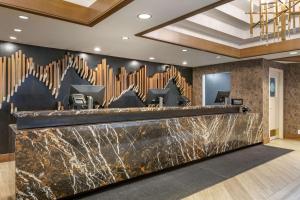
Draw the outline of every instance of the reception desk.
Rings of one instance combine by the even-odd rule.
[[[184,108],[146,108],[62,111],[19,112],[15,114],[18,123],[10,126],[12,138],[15,142],[16,174],[16,193],[17,199],[53,199],[68,197],[139,176],[155,172],[212,156],[262,142],[262,119],[260,114],[254,113],[240,113],[240,107],[186,107]]]

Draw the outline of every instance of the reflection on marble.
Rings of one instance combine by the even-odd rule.
[[[11,127],[16,134],[16,171],[17,199],[54,199],[69,196],[135,177],[204,158],[253,144],[260,143],[262,139],[261,118],[260,114],[250,113],[243,114],[205,115],[201,116],[151,120],[79,126],[35,129],[31,130],[16,130],[15,124]]]

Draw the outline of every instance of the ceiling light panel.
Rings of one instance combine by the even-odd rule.
[[[85,7],[89,7],[98,0],[64,0],[64,1],[75,4]]]

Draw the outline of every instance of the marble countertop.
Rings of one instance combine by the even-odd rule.
[[[110,123],[116,122],[135,121],[146,120],[175,118],[195,116],[206,115],[226,114],[239,113],[241,108],[238,106],[211,106],[207,107],[193,106],[188,107],[168,107],[158,108],[154,107],[146,108],[129,108],[115,109],[81,110],[52,111],[26,111],[13,113],[17,121],[17,129],[24,129],[41,128],[48,127],[69,126],[89,124]]]
[[[17,118],[32,117],[30,118],[47,116],[48,117],[53,116],[51,117],[60,116],[66,116],[87,115],[97,115],[104,114],[125,113],[145,113],[170,111],[193,110],[207,110],[207,111],[211,110],[216,109],[220,110],[228,108],[236,108],[240,106],[232,106],[228,105],[226,106],[222,105],[220,106],[197,106],[175,107],[161,107],[163,108],[155,107],[131,108],[110,108],[102,109],[80,110],[67,110],[61,111],[55,110],[33,111],[22,111],[14,113],[13,115]]]

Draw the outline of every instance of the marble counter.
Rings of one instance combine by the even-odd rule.
[[[11,125],[11,134],[15,134],[16,148],[16,177],[17,199],[56,199],[96,189],[135,177],[151,173],[193,161],[198,160],[247,146],[262,142],[262,120],[260,114],[252,113],[243,114],[239,113],[221,114],[180,117],[133,121],[128,121],[71,126],[49,127],[19,130],[16,125]]]
[[[139,108],[105,109],[83,110],[50,111],[30,111],[13,113],[17,120],[17,129],[23,129],[49,127],[63,126],[92,124],[99,123],[106,123],[127,121],[146,120],[167,118],[184,117],[215,114],[236,113],[240,112],[240,106],[208,106],[204,107],[192,106],[187,107],[167,107],[159,108],[155,107]]]

